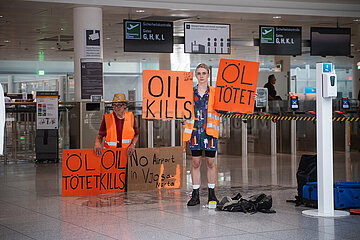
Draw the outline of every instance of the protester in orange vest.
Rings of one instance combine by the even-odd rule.
[[[105,137],[104,146],[106,148],[127,148],[127,154],[131,156],[134,151],[137,140],[138,142],[139,132],[133,113],[125,111],[127,107],[128,102],[126,99],[125,94],[122,93],[114,94],[112,104],[113,108],[113,112],[104,115],[98,136],[96,137],[94,149],[97,155],[100,156],[102,153],[102,143],[103,137]]]
[[[200,171],[202,152],[205,151],[207,171],[208,189],[208,202],[213,201],[218,201],[214,192],[216,175],[215,156],[217,149],[217,145],[219,134],[219,115],[214,108],[215,88],[208,85],[209,71],[209,67],[205,64],[199,64],[196,69],[195,75],[198,81],[198,85],[194,87],[194,108],[195,120],[191,120],[185,121],[185,127],[183,137],[183,142],[189,142],[191,153],[192,151],[192,172],[191,170],[193,187],[192,197],[187,204],[189,206],[194,206],[200,203],[199,195],[200,181],[201,176]]]

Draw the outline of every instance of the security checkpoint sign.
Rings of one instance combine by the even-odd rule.
[[[163,70],[143,70],[143,110],[142,117],[145,119],[162,119],[185,120],[189,120],[194,118],[193,93],[193,72]]]
[[[113,148],[111,149],[104,149],[101,156],[96,156],[94,149],[75,149],[63,150],[62,182],[62,196],[96,195],[105,193],[124,192],[126,187],[127,150],[120,148]]]
[[[218,110],[228,111],[242,113],[252,114],[254,111],[254,102],[255,104],[254,95],[255,95],[257,82],[259,70],[259,63],[255,62],[229,59],[221,59],[220,61],[216,85],[215,98],[215,109]]]

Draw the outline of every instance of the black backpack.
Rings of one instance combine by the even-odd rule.
[[[317,180],[317,159],[316,155],[302,155],[301,158],[296,176],[297,177],[298,191],[298,195],[296,198],[296,202],[295,200],[296,205],[300,205],[303,204],[303,186],[308,182],[316,182]]]
[[[224,197],[220,202],[217,207],[218,210],[223,211],[235,212],[254,213],[258,212],[269,213],[275,213],[275,211],[271,210],[272,204],[272,199],[271,195],[267,195],[263,194],[263,193],[251,196],[250,197],[246,199],[242,197],[240,193],[239,193],[234,197],[232,198],[228,197]]]

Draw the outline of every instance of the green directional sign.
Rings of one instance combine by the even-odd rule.
[[[261,27],[261,35],[260,40],[261,38],[261,43],[274,43],[274,27]]]
[[[141,39],[141,22],[130,21],[126,21],[125,32],[126,30],[126,39]]]

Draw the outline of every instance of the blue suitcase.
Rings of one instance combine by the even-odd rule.
[[[336,209],[356,208],[360,208],[360,182],[340,182],[338,183],[334,183],[334,204]],[[317,203],[317,182],[311,182],[304,185],[303,190],[303,197],[306,205],[312,207],[316,207]]]

